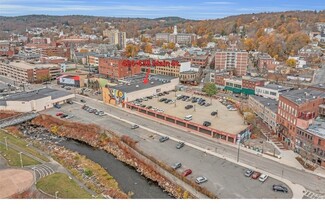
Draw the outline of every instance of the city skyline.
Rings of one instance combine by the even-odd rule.
[[[268,12],[276,12],[298,10],[325,10],[320,0],[309,1],[307,5],[304,0],[290,0],[286,1],[272,0],[257,1],[257,0],[250,1],[232,0],[227,1],[225,0],[218,1],[208,0],[200,2],[194,0],[184,1],[185,0],[175,1],[168,0],[162,1],[155,1],[143,0],[139,2],[134,2],[129,0],[117,1],[98,1],[70,0],[66,1],[62,0],[49,0],[45,2],[40,0],[0,0],[0,11],[3,16],[10,16],[35,15],[41,14],[46,15],[86,15],[112,17],[148,18],[156,18],[170,16],[176,16],[188,19],[200,20],[201,19],[213,19],[235,15]]]

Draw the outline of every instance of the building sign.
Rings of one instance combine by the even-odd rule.
[[[65,78],[61,77],[60,79],[60,83],[63,84],[67,84],[74,85],[75,84],[75,80],[70,78]]]
[[[154,67],[171,67],[180,66],[180,64],[178,61],[174,60],[162,60],[164,61],[158,60],[152,60],[148,59],[150,60],[123,60],[121,65],[129,67],[139,65],[139,66]]]

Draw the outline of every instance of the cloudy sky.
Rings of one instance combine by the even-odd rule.
[[[190,19],[207,19],[220,18],[232,15],[265,12],[275,12],[293,10],[325,10],[325,5],[324,0],[228,0],[175,0],[89,0],[0,0],[0,16],[14,16],[35,14],[58,15],[85,15],[123,17],[137,17],[154,18],[168,16],[178,16]]]

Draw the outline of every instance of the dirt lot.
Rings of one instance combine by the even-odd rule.
[[[202,125],[205,120],[211,122],[211,127],[218,130],[234,134],[236,134],[243,130],[248,126],[244,124],[244,121],[240,114],[236,111],[230,111],[222,104],[216,99],[212,99],[212,105],[207,107],[198,105],[197,103],[188,102],[180,100],[177,100],[174,92],[172,92],[167,95],[141,102],[141,104],[147,105],[160,109],[164,110],[164,113],[170,115],[178,117],[183,119],[186,115],[193,115],[193,120],[191,121]],[[177,92],[176,95],[185,95],[204,98],[209,103],[211,103],[211,99],[202,96],[194,95],[183,92]],[[158,101],[163,98],[172,99],[177,101],[176,103],[170,104],[166,104]],[[211,112],[218,111],[218,116],[211,116]],[[194,107],[190,109],[186,110],[185,107],[187,105],[193,105]]]

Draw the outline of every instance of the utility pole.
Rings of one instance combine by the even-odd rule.
[[[238,151],[237,154],[237,164],[239,162],[240,150],[240,136],[238,133],[237,138]]]
[[[8,151],[8,147],[7,138],[5,135],[4,139],[5,139],[6,150]]]
[[[23,168],[22,154],[22,152],[17,153],[21,156],[20,157],[21,168]]]

